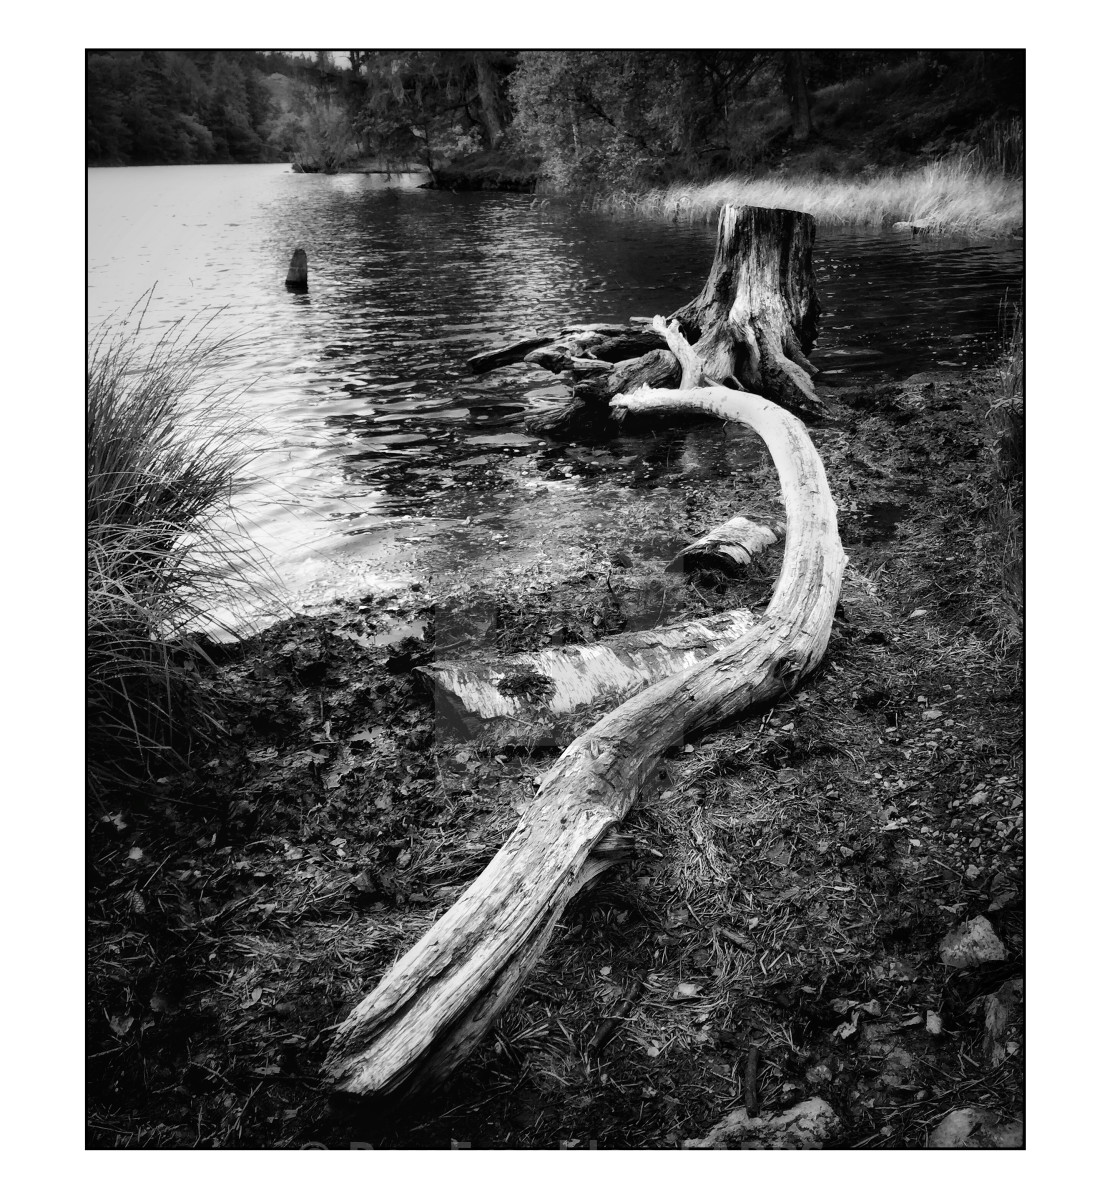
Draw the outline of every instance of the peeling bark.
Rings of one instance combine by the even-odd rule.
[[[759,619],[749,611],[732,611],[657,629],[619,635],[591,644],[509,655],[486,655],[467,660],[431,663],[417,670],[432,692],[437,714],[454,734],[491,747],[559,745],[567,743],[615,706],[653,682],[700,662],[747,633]]]

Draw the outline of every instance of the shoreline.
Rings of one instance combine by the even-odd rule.
[[[517,821],[553,751],[498,753],[451,741],[414,681],[413,667],[472,648],[510,652],[598,640],[662,605],[651,584],[669,587],[664,620],[764,603],[781,562],[779,550],[741,580],[666,577],[667,545],[649,549],[631,526],[595,531],[543,574],[464,581],[462,589],[386,605],[354,601],[320,617],[291,619],[219,655],[205,682],[231,696],[229,743],[204,764],[90,815],[90,1146],[279,1146],[356,1141],[387,1149],[444,1146],[546,1148],[581,1136],[607,1148],[668,1148],[705,1133],[725,1114],[726,1096],[711,1076],[732,1080],[748,1029],[760,1048],[759,1104],[767,1112],[811,1096],[829,1103],[845,1124],[834,1145],[915,1149],[956,1106],[955,1093],[983,1079],[993,1106],[1012,1115],[1023,1105],[1018,1006],[1023,955],[1022,678],[1018,636],[1000,641],[998,533],[986,522],[996,369],[923,374],[892,384],[824,388],[838,419],[810,431],[826,465],[850,562],[827,658],[797,695],[681,746],[626,821],[637,842],[635,861],[571,904],[547,957],[447,1092],[373,1125],[328,1111],[318,1079],[327,1029],[475,878]],[[683,506],[673,532],[683,542],[724,518],[754,492],[777,503],[769,463],[678,489]],[[1008,950],[999,975],[940,965],[941,939],[982,913]],[[596,1025],[636,977],[656,1002],[639,1004],[602,1059],[610,1084],[582,1067]],[[998,992],[1010,1012],[1003,1071],[992,1076],[981,997]],[[265,1077],[274,1081],[231,1129],[228,1112]],[[617,1120],[618,1096],[633,1090],[645,1106]],[[782,1031],[792,1020],[798,1052],[786,1054]]]
[[[551,189],[533,164],[491,155],[483,162],[464,160],[431,170],[416,163],[400,170],[358,159],[335,173],[402,178],[407,175],[427,175],[419,188],[452,192],[485,191],[540,195],[553,202],[587,204],[599,211],[657,216],[675,221],[713,221],[726,203],[788,209],[811,213],[821,227],[888,228],[909,227],[914,236],[1019,239],[1024,236],[1025,204],[1023,179],[973,167],[966,161],[945,160],[848,177],[816,173],[777,170],[753,175],[731,175],[716,180],[683,182],[642,190],[562,191]]]

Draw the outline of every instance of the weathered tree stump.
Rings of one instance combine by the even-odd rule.
[[[294,291],[308,291],[308,269],[306,252],[301,248],[297,248],[291,258],[285,282],[286,289]]]
[[[812,253],[816,225],[812,215],[795,211],[728,205],[720,213],[714,259],[704,291],[660,324],[649,318],[633,318],[630,325],[576,325],[547,336],[474,356],[467,363],[475,371],[523,360],[567,377],[574,387],[571,405],[531,420],[533,431],[560,434],[603,428],[601,411],[615,395],[632,393],[642,386],[669,386],[679,378],[679,356],[666,354],[659,336],[674,320],[693,351],[694,376],[681,379],[682,390],[711,383],[754,392],[808,419],[824,411],[811,381],[816,369],[808,362],[820,310],[813,276]],[[584,364],[591,361],[616,363],[614,370],[591,372]]]
[[[684,378],[682,390],[706,381],[756,392],[792,411],[813,415],[822,409],[810,378],[816,371],[806,357],[815,339],[819,305],[815,291],[812,262],[816,220],[808,214],[788,210],[726,206],[720,214],[715,255],[707,283],[698,297],[672,315],[694,352],[694,378]]]

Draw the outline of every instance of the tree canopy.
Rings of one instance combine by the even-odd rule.
[[[92,164],[294,161],[330,170],[361,156],[393,165],[420,162],[434,168],[473,152],[515,153],[539,159],[542,173],[561,187],[634,187],[749,169],[759,157],[820,139],[813,114],[837,85],[867,84],[864,109],[874,110],[876,75],[909,70],[908,85],[929,91],[944,78],[960,92],[971,89],[990,110],[1022,107],[1023,54],[1014,51],[551,50],[362,50],[300,56],[279,51],[92,51],[87,53],[87,160]]]

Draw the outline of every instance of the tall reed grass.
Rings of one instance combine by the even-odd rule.
[[[121,325],[103,325],[90,339],[87,355],[87,774],[93,793],[143,782],[159,767],[187,763],[196,749],[210,745],[221,718],[201,679],[207,660],[205,642],[196,631],[244,585],[253,545],[231,518],[230,502],[235,481],[249,461],[248,429],[232,387],[205,382],[226,356],[230,342],[210,335],[210,320],[179,321],[151,343],[135,310]]]
[[[931,233],[967,236],[1008,236],[1024,224],[1023,181],[987,166],[976,157],[965,154],[914,169],[846,179],[827,176],[787,176],[779,174],[759,177],[732,176],[704,184],[679,184],[640,193],[614,193],[598,201],[600,207],[689,220],[712,220],[726,203],[792,209],[812,213],[822,225],[880,227],[900,221],[924,222]]]

